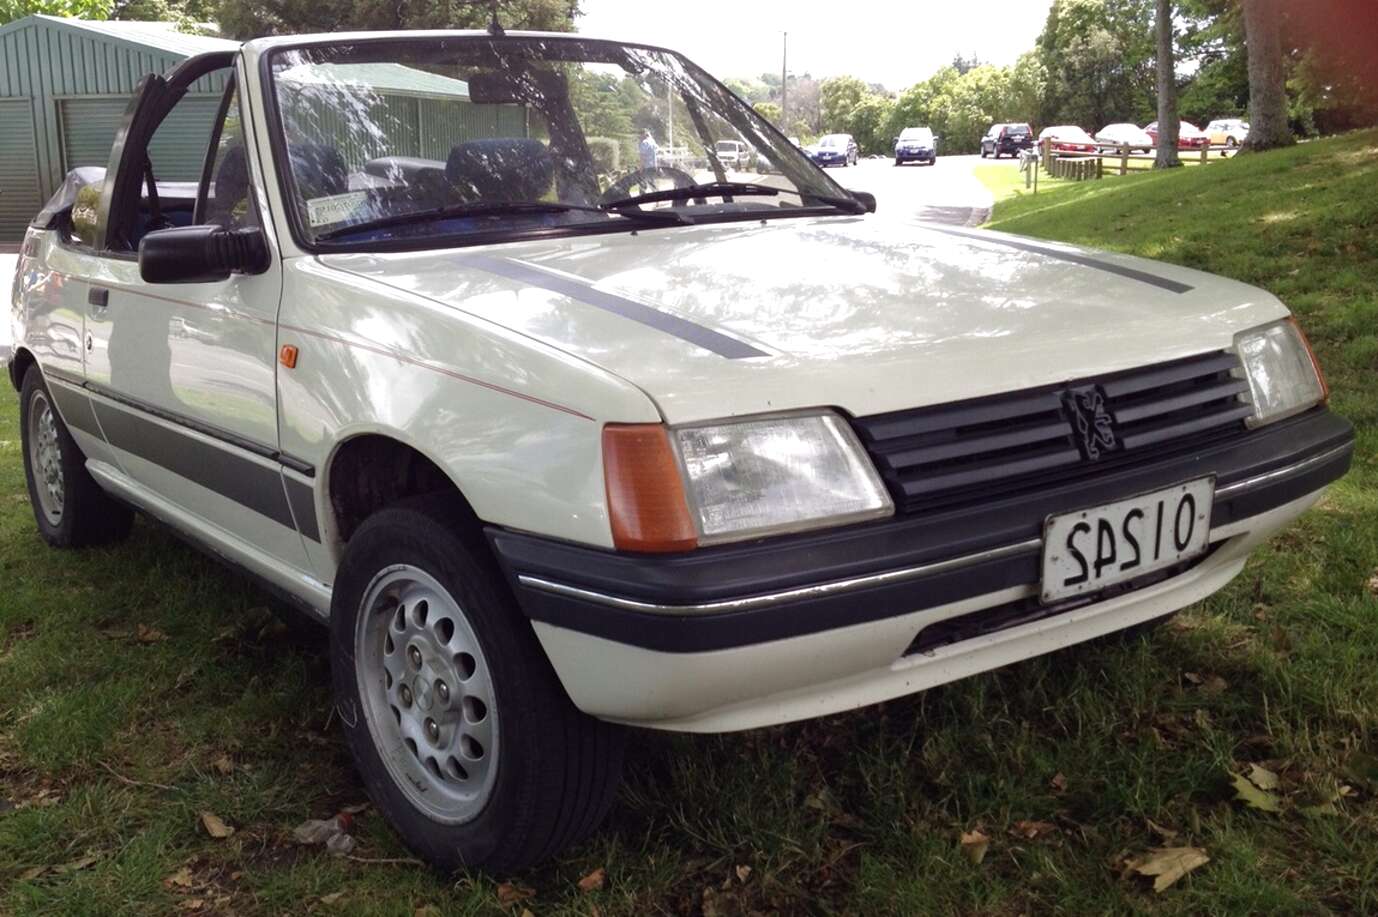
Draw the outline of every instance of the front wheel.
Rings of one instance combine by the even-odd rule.
[[[620,776],[624,736],[622,729],[590,718],[574,708],[478,537],[463,537],[462,511],[432,498],[405,502],[370,517],[348,543],[334,590],[330,626],[332,671],[336,701],[350,750],[371,799],[413,851],[444,871],[466,866],[507,874],[550,858],[597,827],[612,802]]]
[[[125,538],[133,524],[133,510],[107,495],[86,470],[85,459],[54,404],[39,367],[35,364],[26,371],[21,388],[21,439],[27,487],[39,533],[48,544],[55,547],[81,547],[108,543]]]

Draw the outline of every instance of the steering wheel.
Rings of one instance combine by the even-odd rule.
[[[602,193],[602,203],[609,203],[634,196],[634,189],[658,190],[657,179],[669,179],[675,188],[691,187],[697,183],[691,175],[680,169],[667,166],[656,166],[648,168],[641,168],[618,179]],[[672,206],[679,207],[685,206],[687,202],[683,200],[672,201]],[[706,198],[698,198],[694,203],[706,205]]]

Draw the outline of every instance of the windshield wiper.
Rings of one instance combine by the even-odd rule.
[[[867,212],[866,206],[854,197],[842,197],[819,194],[811,192],[800,192],[801,197],[808,200],[839,208],[852,214],[860,215]]]
[[[525,202],[475,202],[393,214],[340,227],[316,236],[316,241],[328,241],[347,235],[411,223],[463,217],[514,214],[528,214],[586,212],[607,216],[611,212],[605,208],[556,202],[529,201]],[[682,225],[689,222],[682,214],[666,211],[613,211],[612,214],[635,222],[664,225]]]
[[[712,182],[656,191],[605,203],[601,206],[605,210],[622,213],[624,208],[634,207],[641,204],[685,200],[693,198],[729,196],[777,196],[781,189],[760,184],[729,182]]]

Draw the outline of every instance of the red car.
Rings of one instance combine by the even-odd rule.
[[[1181,120],[1179,130],[1178,148],[1185,150],[1194,149],[1198,150],[1210,146],[1210,137],[1197,127]],[[1144,127],[1144,131],[1150,136],[1156,146],[1158,142],[1158,122],[1155,121]]]
[[[1046,139],[1051,140],[1052,152],[1064,154],[1093,154],[1098,152],[1098,146],[1095,140],[1082,128],[1072,125],[1048,126],[1039,133],[1039,143]]]

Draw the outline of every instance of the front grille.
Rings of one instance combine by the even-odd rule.
[[[1091,379],[945,405],[858,418],[853,425],[892,493],[898,512],[917,513],[1011,494],[1243,434],[1252,409],[1244,398],[1249,385],[1237,374],[1239,359],[1231,353],[1218,352]],[[1087,446],[1067,400],[1070,392],[1095,392],[1113,432],[1113,445]]]

